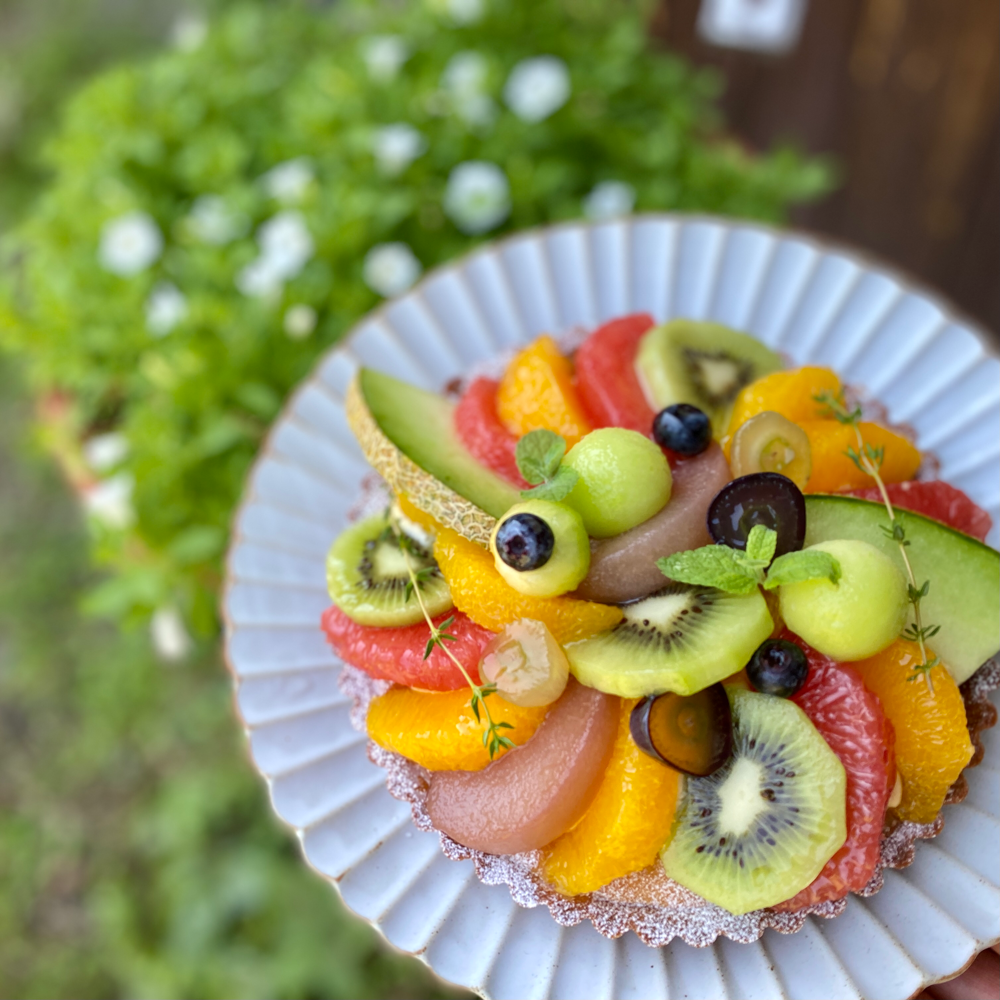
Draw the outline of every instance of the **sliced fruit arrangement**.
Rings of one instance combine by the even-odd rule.
[[[780,357],[753,337],[717,324],[690,320],[675,320],[649,330],[641,341],[636,360],[637,372],[648,402],[657,411],[677,403],[692,404],[708,414],[717,433],[721,435],[727,425],[730,409],[742,389],[759,378],[782,367]]]
[[[776,904],[795,895],[811,883],[846,839],[845,799],[846,777],[843,765],[800,708],[788,700],[733,688],[730,693],[734,723],[734,752],[729,762],[709,777],[687,779],[685,801],[674,836],[660,857],[667,876],[736,915]]]
[[[327,555],[326,572],[329,594],[334,603],[355,622],[363,625],[393,627],[413,624],[423,620],[423,613],[409,583],[408,561],[415,572],[422,574],[424,603],[431,615],[441,614],[452,606],[449,590],[431,554],[402,534],[393,531],[385,515],[377,515],[355,523],[338,537]]]
[[[560,352],[554,340],[548,336],[542,336],[514,358],[500,382],[496,398],[496,407],[499,418],[510,432],[519,437],[535,429],[546,429],[562,436],[570,448],[592,429],[573,383],[572,364]]]
[[[756,590],[749,594],[730,594],[716,589],[672,583],[650,597],[622,607],[623,620],[609,630],[565,646],[571,670],[578,680],[601,691],[632,698],[669,691],[689,696],[738,671],[774,627],[764,596]]]
[[[461,442],[477,461],[520,490],[528,485],[521,476],[516,463],[515,454],[517,437],[508,430],[498,417],[496,401],[499,382],[481,376],[472,381],[454,409],[454,428]]]
[[[573,682],[548,713],[531,740],[480,771],[437,771],[431,777],[426,807],[434,827],[466,846],[489,853],[506,854],[541,848],[572,827],[587,810],[602,782],[618,731],[619,700]]]
[[[463,681],[463,690],[434,693],[397,685],[371,702],[367,718],[368,735],[377,744],[413,760],[432,771],[449,770],[478,771],[490,765],[491,759],[482,737],[487,728],[483,717],[477,719],[471,708],[468,693]],[[510,737],[518,746],[526,743],[539,727],[547,712],[547,706],[525,707],[513,705],[504,699],[494,697],[489,700],[494,719],[510,727]],[[497,754],[498,758],[509,751],[501,747]]]
[[[852,665],[869,689],[877,695],[895,731],[896,767],[902,781],[902,800],[895,810],[900,819],[920,823],[932,823],[941,809],[948,790],[971,759],[973,751],[968,732],[964,702],[955,682],[944,665],[937,665],[928,673],[929,681],[916,670],[922,659],[915,643],[900,640],[878,655]]]
[[[425,807],[435,828],[467,847],[498,854],[540,850],[539,875],[566,896],[588,893],[658,862],[669,877],[736,915],[766,906],[789,912],[864,889],[876,869],[885,817],[930,824],[972,754],[960,684],[1000,649],[1000,554],[983,544],[991,519],[948,483],[913,482],[922,456],[908,439],[849,410],[836,372],[816,366],[782,371],[779,355],[747,335],[713,324],[678,319],[659,326],[640,313],[604,324],[568,358],[543,335],[516,354],[499,380],[473,378],[457,404],[368,369],[360,370],[347,395],[347,415],[367,457],[397,495],[388,513],[356,522],[336,540],[326,560],[332,606],[322,618],[326,638],[345,661],[395,686],[371,702],[366,723],[370,739],[431,771]]]
[[[423,623],[393,628],[364,626],[355,622],[334,605],[323,613],[321,624],[328,641],[338,656],[344,661],[376,678],[431,691],[448,691],[462,688],[468,701],[467,681],[455,664],[440,648],[436,648],[425,658],[429,628]],[[446,630],[456,638],[448,643],[448,649],[463,665],[473,681],[478,681],[478,663],[483,650],[495,635],[460,612],[444,612],[433,620],[439,627],[453,617]]]
[[[858,673],[850,666],[820,655],[791,633],[784,633],[784,640],[802,651],[808,662],[808,672],[803,685],[792,697],[841,761],[846,773],[846,810],[847,840],[810,884],[789,900],[779,904],[778,909],[789,910],[843,897],[849,892],[863,889],[875,872],[885,811],[895,772],[892,728],[886,717],[878,697],[867,688]]]
[[[921,600],[924,620],[939,627],[932,644],[959,685],[1000,648],[1000,622],[996,612],[1000,602],[1000,553],[962,533],[922,515],[900,509],[896,514],[908,540],[907,553],[918,581],[931,580],[929,591]],[[885,532],[891,527],[883,504],[844,496],[811,496],[806,499],[807,517],[806,545],[856,538],[878,549],[902,570],[903,564],[898,545]]]
[[[453,531],[442,529],[435,542],[434,555],[449,586],[455,606],[484,627],[497,632],[518,619],[527,618],[544,622],[559,643],[566,643],[612,628],[622,617],[622,611],[615,607],[568,597],[543,598],[526,595],[512,588],[496,569],[493,554]]]
[[[641,751],[631,737],[630,722],[635,701],[621,701],[617,733],[609,762],[593,801],[579,822],[545,849],[540,868],[546,880],[567,896],[591,892],[615,879],[653,864],[671,833],[682,779],[678,772],[655,761]]]
[[[642,336],[655,325],[653,318],[644,312],[614,319],[596,329],[581,345],[574,358],[579,396],[592,426],[626,428],[644,434],[650,434],[654,412],[645,399],[635,368],[635,358]]]

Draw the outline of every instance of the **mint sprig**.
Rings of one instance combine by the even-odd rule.
[[[836,559],[827,553],[816,551],[790,552],[773,560],[777,542],[777,532],[758,524],[752,528],[747,540],[747,549],[743,551],[723,545],[710,545],[658,559],[657,566],[664,575],[679,582],[711,587],[735,594],[749,594],[760,585],[769,591],[784,584],[826,577],[836,584],[841,576],[841,569]]]
[[[566,441],[559,435],[546,429],[536,429],[521,437],[517,443],[515,453],[516,464],[522,476],[533,488],[520,491],[523,499],[543,499],[557,502],[562,500],[574,489],[579,477],[575,470],[561,464],[566,451]]]

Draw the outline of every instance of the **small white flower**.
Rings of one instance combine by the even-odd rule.
[[[261,255],[243,267],[237,275],[235,281],[238,290],[247,297],[253,298],[270,299],[276,297],[280,292],[284,283],[284,278],[273,261]]]
[[[441,78],[442,88],[454,98],[462,99],[482,92],[487,82],[489,67],[486,57],[477,51],[467,50],[455,54],[446,65]]]
[[[164,336],[186,317],[188,311],[187,298],[173,283],[163,282],[156,285],[147,299],[145,307],[147,328],[152,335],[158,337]]]
[[[485,15],[486,3],[482,0],[429,0],[429,6],[437,13],[446,17],[455,25],[464,26],[478,22]]]
[[[119,464],[127,455],[129,451],[128,439],[122,434],[115,431],[89,437],[83,444],[83,456],[90,469],[96,473],[106,472]]]
[[[289,205],[299,203],[304,197],[315,178],[315,172],[308,157],[299,157],[279,164],[258,178],[268,195],[282,203]]]
[[[584,199],[584,214],[588,219],[598,222],[612,219],[629,214],[635,205],[636,191],[630,184],[619,181],[604,181],[598,183]]]
[[[547,118],[565,104],[571,92],[571,86],[568,68],[562,59],[550,55],[530,58],[520,61],[512,70],[504,87],[504,99],[509,108],[524,121],[535,123]]]
[[[134,522],[135,515],[131,500],[135,482],[131,474],[122,472],[101,481],[84,492],[83,497],[84,506],[88,514],[96,521],[111,529],[125,529]]]
[[[460,230],[470,235],[486,232],[500,224],[509,214],[511,206],[509,185],[506,175],[496,164],[483,161],[467,161],[453,168],[447,183],[443,201],[444,211]]]
[[[312,257],[315,249],[314,242],[304,218],[300,212],[293,210],[286,210],[278,213],[259,227],[257,233],[257,241],[261,251],[261,255],[284,281],[295,277]]]
[[[146,212],[134,211],[108,221],[102,229],[99,250],[99,261],[105,270],[123,277],[133,276],[146,269],[160,257],[163,247],[163,236],[155,220]]]
[[[169,605],[155,610],[150,622],[150,636],[156,654],[165,662],[177,662],[187,657],[193,646],[193,642],[178,611]]]
[[[208,22],[202,14],[189,11],[181,14],[174,22],[170,31],[170,40],[176,48],[184,52],[192,52],[199,48],[206,39],[208,32]]]
[[[315,309],[307,304],[300,303],[292,306],[287,309],[284,316],[283,324],[285,332],[290,339],[297,340],[306,339],[315,329],[318,317]]]
[[[200,195],[195,201],[187,218],[187,226],[196,239],[204,243],[215,245],[223,245],[243,235],[249,227],[249,219],[245,214],[232,210],[221,195]]]
[[[363,278],[366,284],[380,295],[388,298],[399,294],[412,286],[422,272],[422,266],[407,244],[400,242],[391,242],[374,246],[366,254],[363,267]]]
[[[390,176],[398,175],[427,150],[427,142],[422,133],[407,123],[396,123],[377,128],[373,135],[372,143],[373,153],[381,171]]]
[[[378,82],[388,82],[394,79],[410,56],[410,49],[405,39],[398,35],[374,35],[362,40],[361,46],[362,56],[371,79]]]

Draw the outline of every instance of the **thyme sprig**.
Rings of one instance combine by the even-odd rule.
[[[908,577],[907,598],[913,609],[914,622],[903,630],[903,637],[917,644],[921,655],[921,662],[907,679],[910,683],[923,677],[933,698],[934,690],[931,672],[940,662],[937,656],[929,658],[925,642],[939,632],[940,625],[922,625],[921,601],[929,593],[930,579],[918,586],[907,550],[911,543],[906,537],[905,529],[898,519],[880,471],[884,460],[884,446],[875,447],[865,442],[859,426],[862,416],[862,408],[857,404],[850,410],[845,404],[842,393],[835,394],[825,390],[812,397],[824,407],[824,412],[842,424],[853,427],[857,441],[857,448],[849,447],[845,453],[860,470],[875,481],[890,520],[890,525],[879,526],[887,537],[897,544]]]
[[[436,566],[427,566],[415,571],[409,557],[423,554],[412,539],[390,523],[386,529],[396,539],[403,557],[409,578],[404,591],[406,600],[414,594],[430,632],[423,657],[426,661],[437,646],[457,666],[472,691],[470,706],[478,724],[483,722],[481,717],[485,716],[486,726],[482,733],[482,744],[487,748],[491,761],[503,749],[512,749],[515,745],[511,739],[499,731],[514,728],[510,723],[493,721],[486,699],[497,691],[496,685],[491,683],[480,685],[474,682],[464,666],[446,644],[457,641],[458,637],[448,631],[456,618],[453,614],[436,626],[420,592],[427,581],[436,571]]]

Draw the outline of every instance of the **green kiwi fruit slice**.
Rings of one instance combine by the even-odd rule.
[[[408,561],[419,581],[421,597],[432,618],[452,607],[450,590],[431,554],[414,539],[392,529],[386,515],[376,515],[352,525],[337,538],[329,551],[326,562],[327,585],[331,599],[351,620],[364,625],[394,627],[409,625],[423,620],[423,611],[409,584]]]
[[[783,367],[780,357],[753,337],[715,323],[678,319],[651,329],[641,340],[635,363],[638,376],[650,403],[656,411],[677,403],[693,404],[703,410],[711,419],[715,436],[720,438],[726,431],[732,404],[742,388],[751,382]]]
[[[689,696],[741,670],[762,641],[772,633],[773,621],[760,590],[744,595],[730,594],[713,588],[672,583],[650,596],[622,606],[624,619],[612,629],[564,647],[573,673],[584,685],[629,699],[671,691]]]
[[[730,687],[726,689],[731,701],[734,730],[733,755],[724,766],[708,777],[690,778],[672,839],[660,854],[666,875],[709,901],[737,915],[776,904],[790,898],[811,883],[846,839],[846,775],[843,765],[800,708],[786,699]]]

